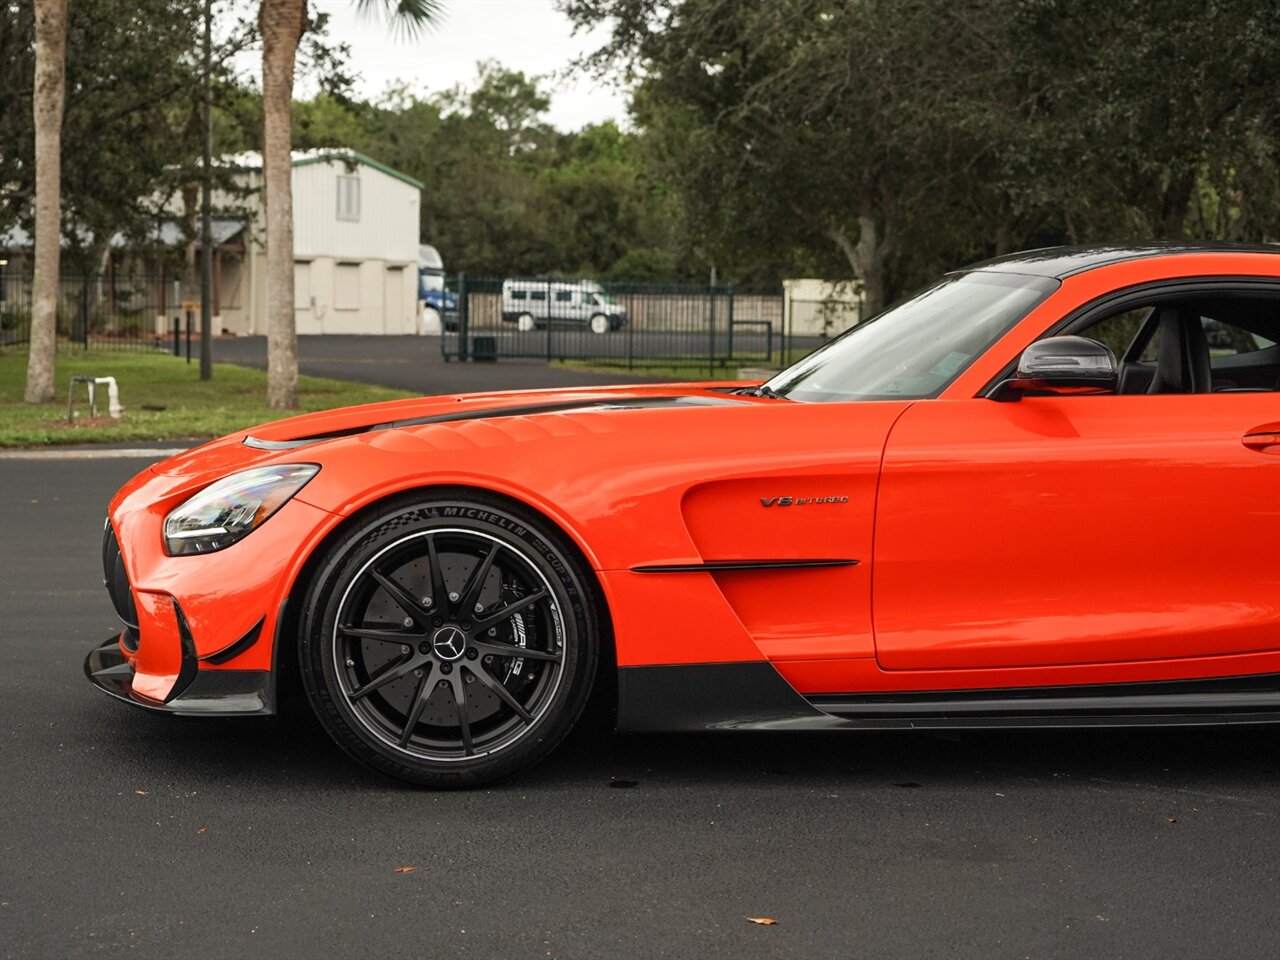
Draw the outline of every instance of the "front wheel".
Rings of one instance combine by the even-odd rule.
[[[609,332],[613,329],[613,325],[609,317],[603,314],[595,314],[590,318],[589,325],[592,332],[596,334],[604,334]]]
[[[518,331],[527,332],[534,330],[536,325],[534,317],[529,313],[523,313],[518,316],[516,323]]]
[[[563,739],[579,716],[591,688],[598,654],[599,630],[584,567],[544,520],[475,494],[390,505],[332,549],[307,593],[299,658],[304,686],[322,724],[342,748],[367,766],[405,780],[437,787],[472,786],[510,774],[541,760]]]

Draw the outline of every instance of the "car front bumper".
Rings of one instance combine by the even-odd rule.
[[[84,664],[85,676],[100,690],[117,699],[148,709],[166,713],[209,716],[248,715],[269,715],[274,713],[274,687],[272,672],[263,670],[201,670],[194,659],[185,658],[171,691],[164,700],[154,699],[134,690],[135,669],[120,644],[120,637],[114,636],[89,652]]]

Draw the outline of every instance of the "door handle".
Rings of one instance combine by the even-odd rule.
[[[1267,423],[1253,428],[1244,434],[1241,441],[1245,447],[1253,450],[1280,455],[1280,423]]]

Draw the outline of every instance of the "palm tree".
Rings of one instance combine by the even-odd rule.
[[[27,403],[46,403],[54,400],[54,364],[56,349],[56,318],[59,290],[60,243],[61,135],[65,95],[65,57],[69,0],[35,0],[35,53],[36,57],[33,105],[35,144],[35,215],[33,303],[27,375],[24,398]]]
[[[307,0],[261,0],[259,20],[263,41],[263,182],[266,216],[268,366],[267,405],[273,409],[297,408],[297,358],[294,296],[291,176],[291,102],[296,51],[308,24]],[[412,36],[439,19],[441,0],[356,0],[362,13],[383,13],[396,31]]]

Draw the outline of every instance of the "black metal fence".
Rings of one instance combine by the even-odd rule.
[[[179,353],[190,348],[191,324],[198,324],[198,311],[183,310],[182,305],[164,302],[167,286],[159,275],[137,274],[85,277],[63,273],[59,281],[60,291],[57,307],[57,337],[59,350],[98,351],[165,351]],[[33,290],[31,273],[0,266],[0,346],[26,344],[30,340]]]
[[[581,279],[472,277],[464,274],[456,277],[457,312],[445,315],[442,351],[446,359],[536,358],[546,360],[573,360],[632,369],[669,365],[704,365],[713,376],[732,366],[774,364],[780,357],[777,333],[781,328],[782,302],[781,296],[736,296],[731,287],[636,283],[602,283]]]

